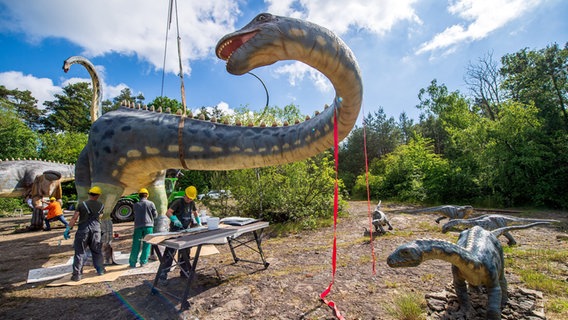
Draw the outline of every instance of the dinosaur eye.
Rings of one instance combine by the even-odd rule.
[[[268,19],[268,16],[265,14],[262,14],[258,15],[258,16],[256,20],[260,22],[264,21]]]

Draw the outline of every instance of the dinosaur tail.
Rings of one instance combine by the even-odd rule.
[[[552,222],[544,221],[540,221],[534,223],[523,225],[513,226],[509,226],[493,230],[493,231],[490,232],[497,237],[501,236],[504,233],[511,230],[525,229],[540,225],[550,224]]]
[[[539,219],[523,218],[519,218],[517,219],[523,222],[530,223],[545,222],[549,223],[560,222],[559,220],[549,219]]]

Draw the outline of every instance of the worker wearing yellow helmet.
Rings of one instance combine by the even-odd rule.
[[[141,267],[148,263],[148,258],[150,254],[151,248],[150,244],[142,241],[146,235],[153,233],[154,221],[158,216],[155,204],[152,201],[148,200],[149,194],[148,190],[145,188],[141,188],[138,192],[140,199],[140,201],[134,204],[133,208],[134,216],[134,229],[132,245],[129,260],[129,264],[131,268],[137,267],[136,266],[138,259]]]
[[[64,224],[67,229],[68,223],[63,214],[63,210],[62,210],[60,202],[56,201],[56,197],[50,197],[49,202],[43,201],[41,202],[48,205],[40,209],[47,210],[47,215],[44,220],[46,227],[42,230],[47,231],[51,230],[50,222],[59,221]]]
[[[198,226],[198,214],[196,205],[194,200],[197,196],[197,190],[195,186],[190,186],[185,189],[184,197],[174,200],[166,212],[167,217],[171,220],[170,227],[170,231],[178,231],[189,228]],[[169,272],[172,262],[173,255],[175,250],[170,248],[166,248],[166,252],[164,254],[164,267],[159,277],[159,279],[162,283],[167,281],[167,273]],[[189,274],[189,263],[185,263],[181,265],[185,270],[180,270],[180,275],[184,276]]]
[[[102,275],[106,272],[103,263],[100,217],[103,213],[104,206],[102,202],[98,200],[102,192],[101,188],[97,186],[93,186],[88,191],[88,200],[78,203],[75,213],[64,233],[65,240],[70,238],[70,231],[76,223],[78,227],[75,237],[73,246],[75,251],[73,262],[73,268],[71,280],[76,281],[81,281],[84,263],[87,260],[87,249],[90,249],[94,266],[97,274]]]

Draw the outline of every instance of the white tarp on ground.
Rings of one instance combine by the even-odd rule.
[[[28,274],[27,283],[33,283],[53,280],[61,278],[72,273],[72,267],[73,259],[72,257],[64,264],[58,265],[36,269],[29,270]],[[130,275],[156,272],[159,264],[155,261],[150,263],[143,268],[134,268],[126,271],[124,275]],[[122,253],[118,251],[114,253],[114,261],[120,265],[129,264],[129,253]],[[89,259],[84,265],[92,265],[92,261],[89,254]]]

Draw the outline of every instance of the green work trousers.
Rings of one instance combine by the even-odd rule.
[[[135,267],[140,253],[140,257],[139,261],[142,266],[148,262],[148,258],[151,252],[151,246],[149,243],[143,242],[143,238],[147,235],[153,233],[153,227],[140,227],[134,229],[132,247],[129,259],[129,263],[131,267]],[[142,247],[141,254],[140,252],[141,246]]]

